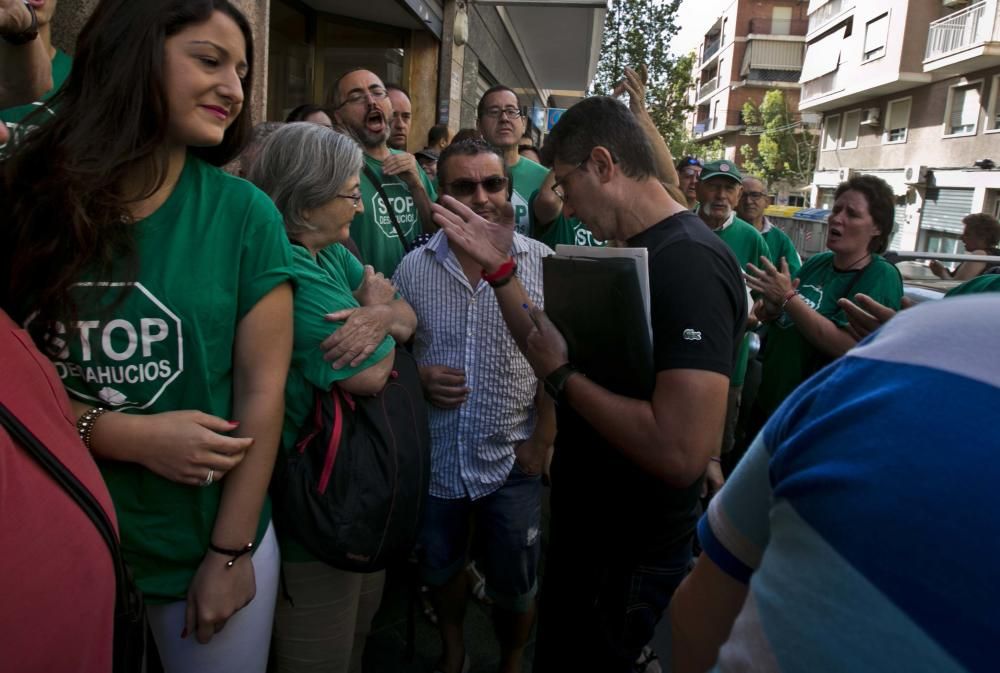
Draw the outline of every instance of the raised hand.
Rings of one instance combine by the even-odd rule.
[[[382,171],[383,175],[392,176],[397,176],[404,181],[410,189],[423,188],[422,182],[420,178],[420,168],[413,154],[406,153],[393,154],[382,163]]]
[[[493,222],[476,214],[469,208],[450,196],[443,195],[436,204],[431,204],[434,222],[445,231],[451,243],[461,248],[489,273],[494,271],[509,259],[514,232],[513,206],[505,202],[499,221]]]

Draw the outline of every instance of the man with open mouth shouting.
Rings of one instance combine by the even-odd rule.
[[[377,75],[367,70],[357,69],[343,74],[333,86],[331,105],[336,121],[351,131],[359,141],[364,152],[364,165],[361,182],[364,210],[357,213],[351,225],[351,237],[358,247],[364,262],[387,276],[391,275],[413,239],[423,232],[431,232],[435,229],[430,216],[430,202],[436,199],[436,191],[412,154],[390,149],[387,144],[393,108],[384,84]]]

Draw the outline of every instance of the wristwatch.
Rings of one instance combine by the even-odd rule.
[[[567,363],[562,365],[546,376],[542,382],[548,395],[558,404],[562,402],[566,384],[570,377],[581,372],[571,364]]]
[[[36,39],[39,31],[37,15],[35,9],[29,2],[25,1],[24,4],[31,15],[31,24],[29,28],[18,33],[12,33],[0,32],[0,38],[12,45],[17,46],[23,45]]]

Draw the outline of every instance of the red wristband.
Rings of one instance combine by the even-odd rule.
[[[481,278],[491,285],[493,285],[499,282],[508,280],[514,273],[516,269],[516,262],[512,256],[492,273],[487,273],[484,268],[481,272]]]
[[[798,294],[797,290],[793,289],[786,293],[780,306],[781,310],[783,310],[790,300]]]

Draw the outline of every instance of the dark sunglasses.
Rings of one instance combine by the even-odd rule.
[[[480,184],[489,193],[497,193],[503,191],[507,186],[509,180],[505,177],[494,176],[481,181],[477,181],[466,179],[462,179],[451,181],[448,185],[450,193],[456,196],[461,196],[466,197],[474,194]]]

